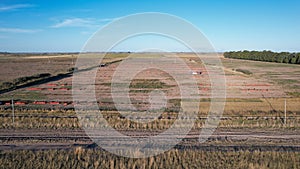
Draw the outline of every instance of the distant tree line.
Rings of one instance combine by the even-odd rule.
[[[296,53],[282,52],[279,53],[270,51],[248,51],[244,50],[246,51],[235,51],[225,52],[224,55],[225,58],[244,59],[249,60],[261,61],[270,62],[285,63],[296,64],[300,64],[300,53]]]

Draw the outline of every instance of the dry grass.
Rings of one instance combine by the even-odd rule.
[[[33,111],[21,112],[17,111],[15,115],[15,124],[12,123],[12,119],[11,112],[7,111],[2,111],[0,120],[0,129],[7,129],[11,128],[20,129],[76,129],[83,127],[87,127],[91,125],[95,127],[105,127],[103,120],[107,121],[110,126],[122,130],[142,130],[149,131],[166,130],[174,123],[177,117],[177,113],[162,113],[157,120],[146,123],[140,123],[129,120],[120,115],[120,113],[113,111],[106,111],[102,112],[104,119],[97,116],[90,118],[86,118],[82,119],[82,126],[80,124],[75,112],[71,111],[66,112],[54,111]],[[220,122],[219,127],[230,128],[289,128],[294,129],[300,127],[300,116],[290,112],[288,114],[287,124],[285,127],[282,112],[281,114],[266,112],[247,112],[244,114],[228,115],[224,115]],[[195,120],[194,129],[201,129],[205,121],[205,116],[203,114],[199,114],[200,119]],[[184,125],[183,123],[178,125]]]
[[[169,151],[154,157],[137,159],[120,157],[99,149],[89,149],[77,148],[73,150],[55,150],[33,151],[28,150],[14,151],[2,151],[0,154],[0,168],[108,168],[112,169],[114,168],[118,169],[135,168],[258,168],[262,169],[267,168],[282,168],[295,169],[299,166],[300,152],[265,152],[257,151],[251,152],[247,151],[229,152],[212,151],[212,152],[207,151],[187,150],[189,151],[171,150]]]
[[[268,113],[264,115],[274,115],[274,112],[275,112],[279,113],[284,111],[284,108],[285,98],[251,98],[247,99],[243,98],[236,98],[238,99],[232,98],[228,98],[227,97],[226,102],[224,109],[224,115],[246,115],[247,112],[266,112]],[[287,104],[287,111],[289,112],[293,112],[294,114],[299,113],[300,108],[299,104],[300,100],[300,98],[286,98]],[[211,102],[202,100],[201,102],[200,100],[200,112],[208,112],[209,110],[210,103]],[[273,112],[273,113],[269,114],[268,112]]]

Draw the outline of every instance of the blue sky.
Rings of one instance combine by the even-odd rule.
[[[168,13],[185,19],[193,24],[200,29],[213,45],[217,51],[238,50],[262,50],[285,51],[300,51],[300,9],[299,11],[300,1],[269,0],[233,1],[235,0],[221,1],[206,0],[190,1],[164,0],[135,0],[118,1],[112,0],[91,0],[87,1],[83,0],[70,1],[48,0],[35,1],[31,0],[0,0],[0,51],[17,52],[76,52],[80,51],[85,43],[93,33],[116,18],[136,13],[149,12],[157,12]],[[137,39],[129,42],[128,40],[127,45],[121,46],[117,49],[118,51],[138,50],[147,47],[142,45],[141,40]],[[158,44],[164,46],[164,39]],[[169,45],[168,50],[174,50]]]

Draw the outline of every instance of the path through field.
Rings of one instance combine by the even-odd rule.
[[[196,149],[214,151],[221,150],[232,151],[247,150],[252,151],[256,150],[267,151],[300,151],[300,136],[298,131],[292,130],[257,129],[224,129],[218,129],[209,139],[206,143],[200,144],[198,141],[199,135],[199,131],[192,131],[186,136],[182,136],[183,140],[180,144],[176,145],[175,149],[187,149],[191,148]],[[16,150],[25,149],[29,150],[48,149],[71,149],[80,146],[88,148],[95,148],[97,147],[89,137],[88,137],[83,130],[73,130],[69,129],[63,130],[50,130],[28,129],[16,130],[8,129],[6,130],[2,129],[0,133],[0,150]],[[122,131],[123,134],[128,136],[141,138],[150,137],[160,133],[159,132],[131,131]],[[95,134],[94,138],[101,137],[102,139],[113,140],[115,139],[122,140],[122,137],[114,137],[96,136]]]

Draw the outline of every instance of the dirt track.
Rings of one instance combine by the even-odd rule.
[[[211,151],[234,151],[247,150],[252,151],[256,150],[265,151],[300,151],[300,136],[296,130],[278,130],[270,129],[266,130],[262,129],[218,129],[208,140],[206,143],[202,144],[198,143],[199,131],[192,131],[186,136],[182,136],[183,141],[174,147],[177,149],[195,149]],[[89,137],[85,133],[83,130],[40,130],[34,129],[16,130],[10,129],[6,130],[2,129],[0,133],[0,150],[18,150],[27,149],[31,150],[46,149],[71,149],[80,146],[88,148],[93,148],[97,147]],[[120,131],[124,134],[128,136],[141,138],[159,134],[159,132],[131,131]],[[123,138],[119,137],[107,137],[99,136],[100,137],[109,140],[117,139],[119,140]]]

